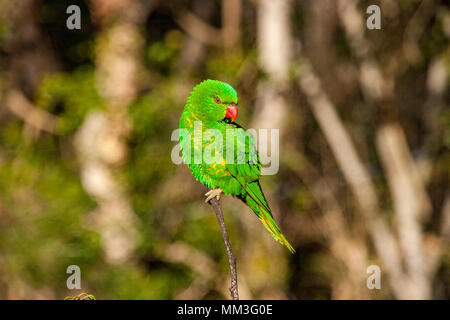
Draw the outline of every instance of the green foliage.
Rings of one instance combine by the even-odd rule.
[[[88,111],[95,109],[102,109],[106,106],[96,91],[95,82],[94,71],[91,66],[84,66],[71,73],[59,73],[47,76],[43,81],[37,94],[36,105],[54,114],[58,114],[57,132],[62,135],[67,135],[73,133],[82,122]]]
[[[34,285],[52,285],[56,288],[64,288],[66,277],[65,271],[67,266],[75,263],[86,270],[99,259],[101,254],[98,234],[84,227],[83,216],[94,208],[94,203],[85,193],[79,181],[79,176],[68,167],[66,163],[60,161],[58,157],[60,151],[56,139],[49,136],[44,136],[34,145],[19,145],[13,152],[9,152],[4,156],[2,165],[0,169],[0,200],[2,207],[7,208],[5,214],[11,227],[3,226],[0,236],[0,249],[8,258],[5,271],[12,277],[18,277]],[[20,135],[11,128],[0,136],[1,141],[13,135]],[[16,130],[20,132],[20,126],[15,126]]]
[[[175,268],[171,267],[161,268],[153,268],[149,271],[142,268],[132,268],[125,266],[104,266],[101,273],[92,274],[91,278],[95,279],[96,290],[103,293],[99,296],[103,299],[174,299],[173,295],[177,289],[188,285],[192,280],[186,268]]]
[[[184,36],[180,31],[176,30],[172,30],[167,32],[163,40],[154,42],[150,44],[147,50],[147,60],[150,67],[156,68],[165,73],[168,73],[176,61],[176,59],[179,55],[180,50],[182,46]]]
[[[76,296],[68,297],[64,298],[64,300],[97,300],[95,296],[91,294],[86,293],[82,293]]]

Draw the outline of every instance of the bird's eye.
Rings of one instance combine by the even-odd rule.
[[[216,97],[214,99],[215,103],[220,104],[221,102],[220,98]]]

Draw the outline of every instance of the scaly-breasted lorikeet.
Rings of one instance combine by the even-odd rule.
[[[183,159],[191,170],[196,179],[212,190],[207,193],[206,202],[215,197],[219,200],[221,193],[235,195],[250,207],[275,239],[288,248],[291,252],[295,252],[275,222],[260,185],[261,165],[253,137],[237,124],[234,121],[237,116],[238,96],[233,87],[226,83],[215,80],[206,80],[195,86],[187,100],[180,121],[180,143]]]

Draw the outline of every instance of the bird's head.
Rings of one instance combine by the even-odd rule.
[[[196,86],[191,93],[190,100],[193,113],[202,121],[215,121],[217,122],[230,119],[233,123],[237,116],[238,112],[237,106],[238,102],[237,94],[233,87],[226,83],[216,80],[205,80]]]

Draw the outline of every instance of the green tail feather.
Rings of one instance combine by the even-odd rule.
[[[294,249],[283,234],[280,229],[275,222],[265,199],[260,186],[258,182],[254,182],[247,185],[245,189],[248,193],[246,197],[245,201],[258,217],[275,240],[276,240],[285,246],[293,253],[295,253]]]

